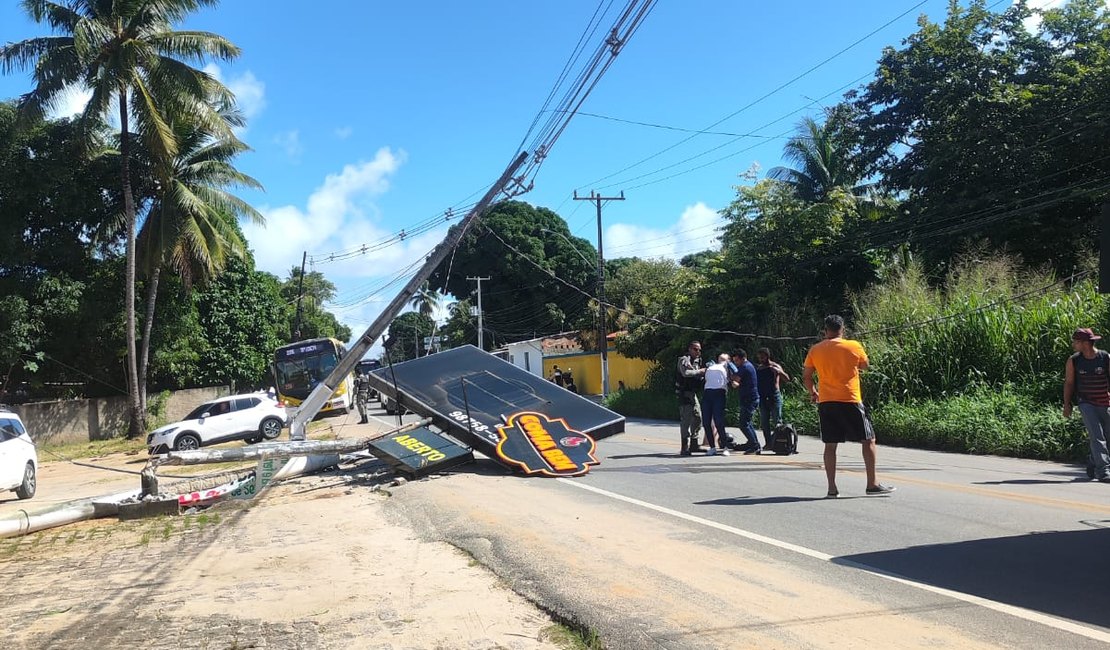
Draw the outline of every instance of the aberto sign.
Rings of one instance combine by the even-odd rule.
[[[541,413],[526,411],[513,414],[506,419],[506,424],[496,426],[501,439],[496,449],[497,455],[504,463],[520,468],[525,474],[532,475],[536,474],[555,477],[562,476],[577,476],[587,473],[589,466],[600,463],[594,456],[595,442],[589,435],[570,428],[563,418],[552,419]]]

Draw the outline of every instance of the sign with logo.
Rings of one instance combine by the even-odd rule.
[[[420,427],[404,433],[393,434],[373,441],[370,446],[374,455],[387,461],[397,469],[414,477],[421,476],[464,463],[473,461],[473,455],[471,451],[424,427]]]
[[[506,419],[506,424],[496,426],[501,438],[496,450],[499,459],[508,464],[518,467],[529,475],[538,474],[548,476],[577,476],[587,473],[589,466],[600,463],[594,455],[595,441],[588,435],[570,428],[563,418],[551,418],[541,413],[526,411],[514,414]]]

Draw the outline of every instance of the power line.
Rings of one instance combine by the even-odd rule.
[[[1093,273],[1093,271],[1085,271],[1062,279],[1056,280],[1046,285],[963,312],[941,316],[902,326],[894,326],[857,334],[860,336],[878,334],[900,333],[946,321],[964,317],[1020,301],[1045,292],[1063,283],[1072,283]],[[660,326],[707,334],[716,334],[751,339],[798,342],[816,340],[821,337],[815,335],[801,336],[785,336],[769,335],[687,326],[636,313],[609,303],[601,303],[607,307],[633,318],[638,318]],[[561,278],[552,271],[543,268],[529,256],[507,242],[496,232],[489,230],[492,235],[507,248],[555,280],[592,299],[598,300],[586,291]]]
[[[928,2],[928,0],[921,0],[903,12],[842,49],[751,102],[706,126],[702,131],[708,131],[757,105],[841,56]],[[699,135],[695,133],[667,147],[617,171],[584,185],[586,186],[596,186],[600,183],[637,167],[686,143]],[[605,189],[607,185],[600,188]]]

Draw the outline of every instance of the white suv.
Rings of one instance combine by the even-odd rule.
[[[284,406],[262,394],[255,393],[224,397],[204,403],[196,408],[181,421],[158,428],[147,436],[147,446],[151,454],[165,453],[171,450],[192,450],[201,447],[236,440],[245,440],[250,443],[276,439],[288,421]]]
[[[14,491],[19,499],[30,499],[35,495],[37,484],[37,472],[38,460],[35,445],[26,430],[20,417],[4,407],[0,407],[0,491]]]

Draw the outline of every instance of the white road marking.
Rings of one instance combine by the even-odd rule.
[[[854,568],[891,581],[989,609],[1025,620],[1101,642],[1110,643],[1110,632],[1086,626],[1031,610],[965,593],[923,583],[880,569],[852,561],[841,559],[836,564]],[[558,481],[577,488],[734,535],[827,562],[833,562],[835,556],[812,549],[762,535],[602,489],[571,479],[561,477]]]

